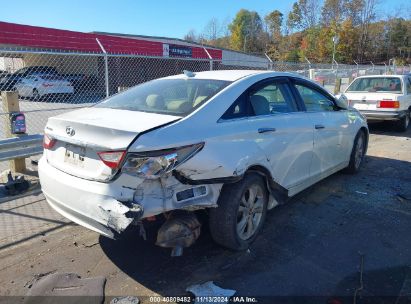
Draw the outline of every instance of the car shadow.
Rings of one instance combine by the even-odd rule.
[[[121,240],[114,241],[100,236],[100,246],[108,258],[121,270],[137,282],[155,293],[165,296],[188,294],[185,290],[190,285],[213,281],[223,288],[235,289],[238,295],[262,297],[260,303],[265,302],[270,303],[274,299],[263,296],[323,296],[325,301],[334,295],[351,295],[352,289],[358,285],[357,273],[359,261],[358,251],[365,255],[365,269],[387,269],[384,275],[374,277],[373,290],[382,292],[391,279],[391,269],[401,265],[411,265],[411,255],[406,254],[411,246],[409,235],[409,223],[411,219],[411,202],[399,201],[397,194],[411,188],[411,162],[367,156],[362,170],[356,175],[337,173],[309,188],[290,200],[288,204],[280,205],[268,213],[264,229],[247,251],[236,252],[222,248],[213,242],[207,227],[207,223],[203,223],[201,236],[192,247],[185,249],[182,257],[170,257],[171,250],[155,246],[153,241],[144,241],[138,237],[138,231],[134,229],[128,231]],[[397,290],[400,283],[394,282],[392,290]],[[400,276],[395,276],[396,279],[403,279],[403,271]],[[384,174],[379,173],[381,168],[385,168]],[[340,293],[345,287],[348,293]],[[155,239],[153,234],[148,238]]]
[[[411,127],[410,125],[406,132],[401,132],[397,131],[395,126],[394,123],[390,122],[371,122],[373,123],[368,122],[368,125],[370,133],[373,134],[383,135],[399,137],[406,137],[411,138]]]

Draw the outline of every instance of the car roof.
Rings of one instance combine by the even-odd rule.
[[[181,74],[167,77],[165,78],[172,79],[185,79],[189,78],[198,79],[208,79],[228,81],[234,82],[235,81],[248,76],[260,74],[267,74],[273,77],[278,76],[293,76],[297,77],[302,78],[302,77],[296,74],[263,70],[217,70],[219,71],[214,71],[194,72],[194,77],[189,77],[184,74]]]

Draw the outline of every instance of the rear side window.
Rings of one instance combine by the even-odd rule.
[[[227,110],[223,115],[221,118],[226,120],[229,119],[233,119],[247,117],[248,115],[247,94],[243,92],[236,100]]]
[[[397,77],[368,77],[364,78],[357,78],[349,87],[346,92],[380,92],[401,93],[402,89],[401,79]]]

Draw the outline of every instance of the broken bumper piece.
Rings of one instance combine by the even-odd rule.
[[[116,235],[124,231],[133,221],[138,219],[141,216],[142,212],[131,209],[123,205],[119,207],[120,202],[114,200],[105,202],[103,208],[100,204],[102,211],[102,216],[98,218],[85,216],[85,214],[73,209],[54,199],[50,195],[44,194],[50,206],[65,217],[78,224],[110,238],[116,238]],[[124,212],[117,212],[116,209],[124,210]]]
[[[116,234],[120,233],[126,229],[134,220],[138,220],[143,214],[143,209],[139,204],[125,202],[121,202],[113,197],[122,197],[126,199],[128,193],[124,192],[117,193],[113,185],[91,181],[83,180],[65,173],[51,166],[42,158],[40,161],[39,172],[43,193],[50,206],[65,217],[78,224],[111,238],[115,238]],[[128,198],[127,201],[132,201]]]

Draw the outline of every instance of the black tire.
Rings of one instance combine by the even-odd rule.
[[[354,174],[358,172],[360,168],[364,158],[366,150],[366,145],[367,145],[365,132],[361,129],[357,134],[354,140],[354,142],[352,150],[350,157],[349,165],[346,167],[345,172],[350,174]],[[362,152],[358,151],[360,144],[361,140],[362,142]]]
[[[39,101],[41,96],[40,95],[37,89],[33,89],[32,95],[33,97],[31,98],[35,101]]]
[[[396,122],[396,130],[400,132],[405,132],[408,128],[410,121],[410,113],[411,112],[407,111],[406,115],[400,119],[400,120]]]
[[[237,250],[245,250],[255,239],[262,228],[265,218],[267,210],[268,194],[265,181],[259,174],[246,174],[242,180],[236,183],[224,185],[220,194],[218,201],[218,208],[210,208],[209,219],[209,224],[211,235],[215,242],[230,249]],[[253,208],[246,207],[242,199],[253,201],[251,191],[256,193],[256,198],[254,199]],[[244,232],[238,232],[238,226],[245,217]],[[256,225],[254,219],[259,219]],[[251,225],[249,221],[251,217]],[[250,233],[249,237],[246,236]]]

